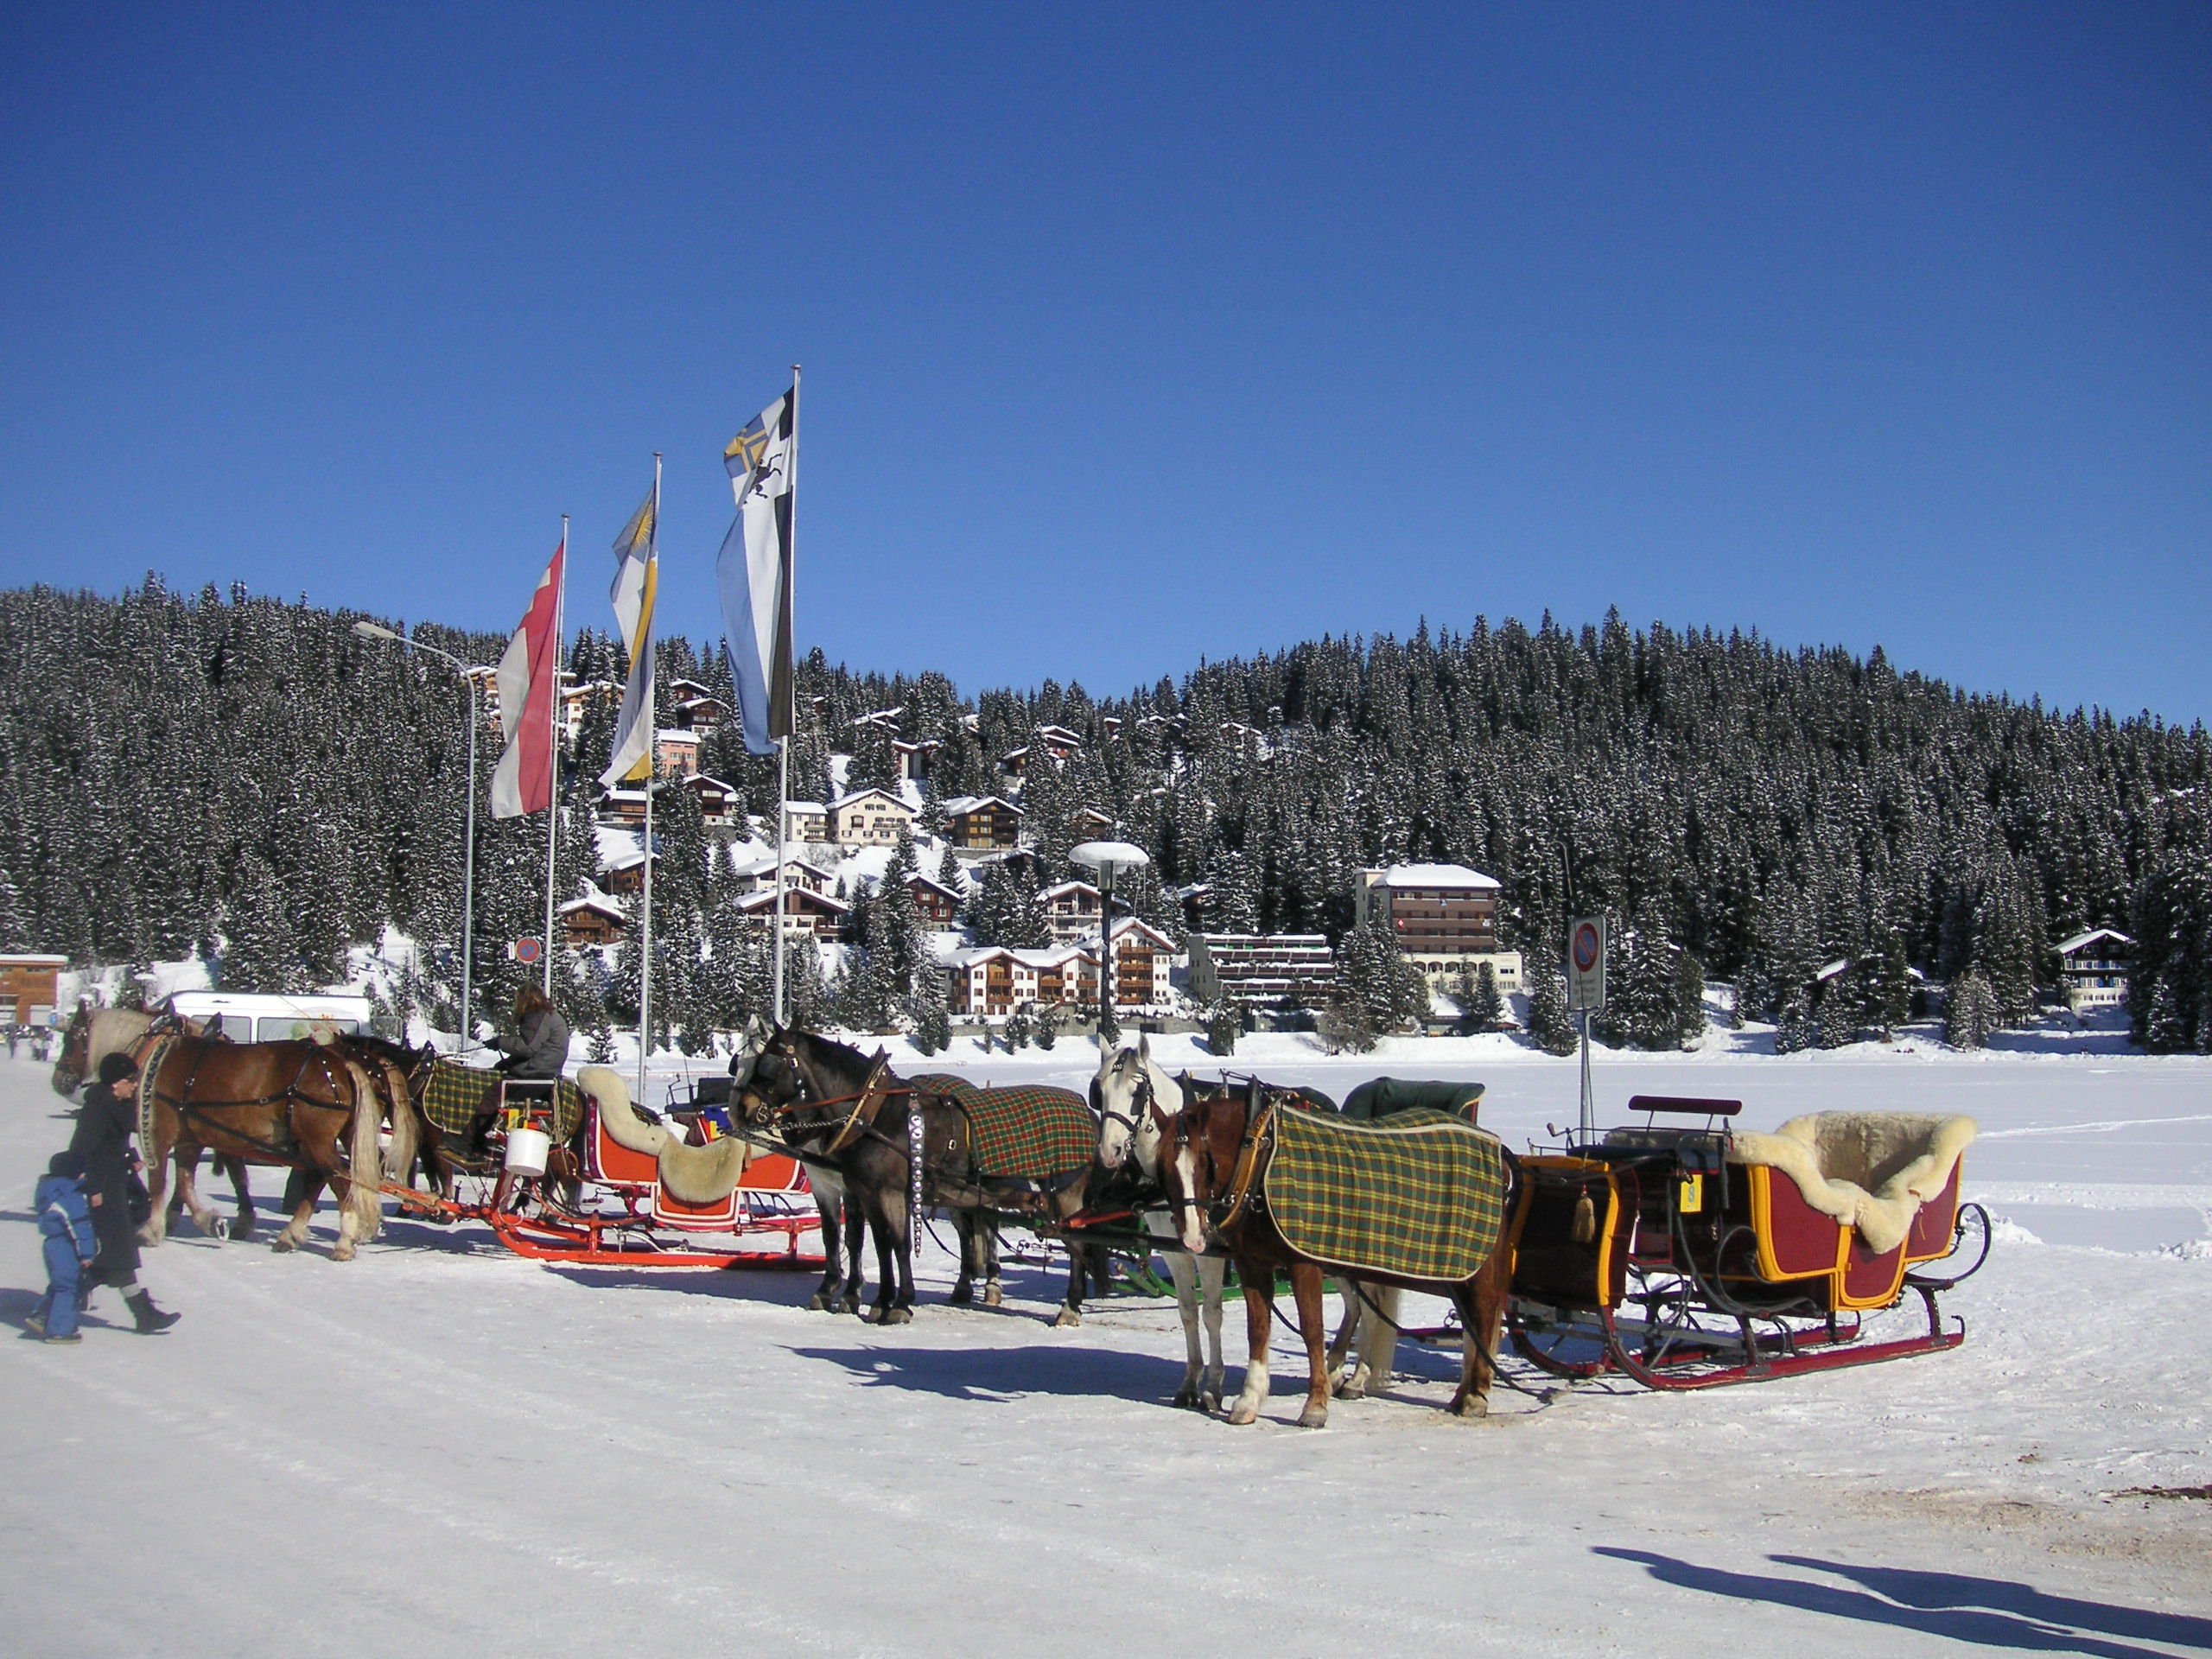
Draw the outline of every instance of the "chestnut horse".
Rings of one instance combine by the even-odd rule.
[[[106,1009],[80,1002],[68,1024],[50,1081],[55,1093],[72,1099],[86,1078],[94,1074],[99,1061],[111,1052],[130,1053],[154,1022],[154,1016],[136,1010]],[[226,1236],[237,1240],[249,1239],[257,1230],[257,1215],[252,1205],[245,1159],[218,1155],[217,1161],[232,1179],[238,1212]],[[170,1198],[165,1225],[173,1225],[190,1182],[179,1179]],[[211,1237],[219,1236],[214,1213],[194,1208],[194,1223]],[[198,1033],[200,1027],[180,1020],[180,1028]]]
[[[1256,1081],[1247,1089],[1223,1089],[1188,1103],[1166,1123],[1159,1154],[1159,1167],[1182,1243],[1196,1255],[1217,1241],[1227,1248],[1243,1281],[1248,1321],[1248,1363],[1243,1389],[1229,1415],[1232,1425],[1254,1423],[1268,1391],[1268,1345],[1273,1314],[1271,1294],[1276,1269],[1287,1269],[1309,1363],[1309,1389],[1299,1426],[1317,1428],[1325,1425],[1330,1393],[1322,1300],[1323,1266],[1294,1249],[1282,1235],[1265,1203],[1243,1201],[1262,1192],[1273,1144],[1255,1131],[1273,1105],[1263,1104]],[[1362,1280],[1449,1296],[1459,1313],[1466,1339],[1462,1378],[1448,1409],[1460,1415],[1484,1415],[1510,1284],[1512,1243],[1509,1219],[1475,1274],[1461,1281],[1433,1281],[1363,1271]],[[1507,1179],[1503,1214],[1510,1218],[1518,1171],[1512,1156],[1500,1148]],[[1347,1192],[1333,1196],[1357,1214],[1363,1194]]]

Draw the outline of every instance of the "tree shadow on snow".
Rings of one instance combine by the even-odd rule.
[[[1768,1557],[1778,1565],[1810,1569],[1849,1580],[1862,1588],[1846,1588],[1802,1579],[1759,1576],[1706,1567],[1644,1551],[1599,1546],[1593,1554],[1643,1565],[1654,1579],[1687,1589],[1902,1629],[1993,1648],[2112,1656],[2115,1659],[2163,1659],[2164,1649],[2139,1647],[2124,1638],[2212,1650],[2212,1620],[2045,1594],[2025,1584],[1936,1572],[1860,1567],[1786,1554]]]
[[[995,1402],[1034,1395],[1073,1397],[1116,1396],[1138,1402],[1169,1402],[1185,1372],[1182,1362],[1093,1347],[1040,1344],[1011,1348],[794,1347],[795,1356],[838,1363],[867,1385],[931,1393],[955,1400]]]

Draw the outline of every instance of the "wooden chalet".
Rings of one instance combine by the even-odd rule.
[[[646,855],[641,850],[633,849],[607,861],[597,885],[607,893],[626,895],[642,892]]]
[[[906,877],[906,885],[912,892],[917,917],[925,927],[941,930],[954,926],[963,904],[962,897],[951,889],[917,872]]]
[[[787,855],[784,867],[784,880],[787,891],[804,890],[820,894],[832,893],[836,885],[836,877],[830,872],[803,858]],[[775,860],[772,855],[737,868],[736,875],[750,890],[772,893],[775,884]]]
[[[850,906],[830,895],[800,888],[787,888],[785,896],[785,930],[787,934],[810,933],[818,939],[834,940],[841,928]],[[772,888],[743,896],[735,907],[747,918],[766,927],[774,916],[776,899]]]
[[[586,896],[560,906],[556,912],[557,925],[561,927],[563,942],[574,950],[618,944],[626,936],[627,915],[621,907],[601,897]]]
[[[682,786],[693,794],[698,801],[703,823],[711,828],[725,828],[732,823],[736,810],[737,792],[733,785],[702,772],[695,772],[682,779]]]
[[[993,850],[1018,848],[1022,809],[998,796],[962,797],[943,804],[948,825],[947,836],[954,849],[966,850]]]
[[[42,1022],[58,1008],[58,976],[68,966],[66,956],[32,953],[0,955],[0,1023],[22,1025]]]
[[[1099,931],[1102,899],[1099,889],[1085,881],[1070,880],[1046,889],[1039,897],[1053,938],[1058,944],[1084,943],[1096,939]]]
[[[822,803],[808,801],[791,801],[785,804],[785,839],[791,842],[826,843],[830,840],[828,810]]]
[[[2061,964],[2061,984],[2068,1006],[2076,1014],[2094,1008],[2122,1007],[2126,1002],[2136,941],[2114,929],[2099,928],[2066,939],[2055,947]]]

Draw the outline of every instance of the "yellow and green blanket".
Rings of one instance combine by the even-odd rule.
[[[1291,1247],[1329,1268],[1424,1280],[1455,1281],[1473,1276],[1489,1258],[1503,1225],[1506,1179],[1503,1146],[1497,1137],[1449,1113],[1416,1109],[1367,1122],[1303,1111],[1278,1111],[1273,1116],[1274,1151],[1262,1179],[1270,1217]]]
[[[970,1149],[979,1172],[990,1177],[1046,1179],[1088,1166],[1096,1146],[1096,1123],[1082,1097],[1067,1090],[1044,1085],[1014,1085],[985,1090],[951,1074],[925,1074],[906,1080],[912,1085],[943,1096],[960,1108],[969,1121]]]
[[[424,1113],[434,1125],[448,1136],[465,1135],[474,1130],[478,1108],[489,1090],[498,1088],[501,1074],[442,1059],[435,1061],[424,1090]],[[573,1081],[563,1079],[556,1091],[554,1139],[563,1145],[573,1138],[583,1122],[583,1095]]]

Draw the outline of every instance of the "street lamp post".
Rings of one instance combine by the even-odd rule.
[[[467,796],[464,837],[464,900],[460,1046],[457,1053],[465,1052],[473,1041],[473,961],[474,864],[476,796],[476,754],[480,723],[480,685],[474,669],[448,652],[364,620],[354,622],[353,630],[361,637],[389,642],[437,658],[453,667],[468,687],[470,696],[467,735]]]
[[[1102,931],[1100,959],[1098,1033],[1103,1043],[1111,1043],[1118,1038],[1118,1024],[1114,1011],[1111,899],[1115,876],[1119,871],[1141,869],[1150,863],[1148,854],[1133,843],[1119,841],[1085,842],[1071,849],[1068,855],[1071,862],[1092,868],[1098,875],[1102,902]]]

